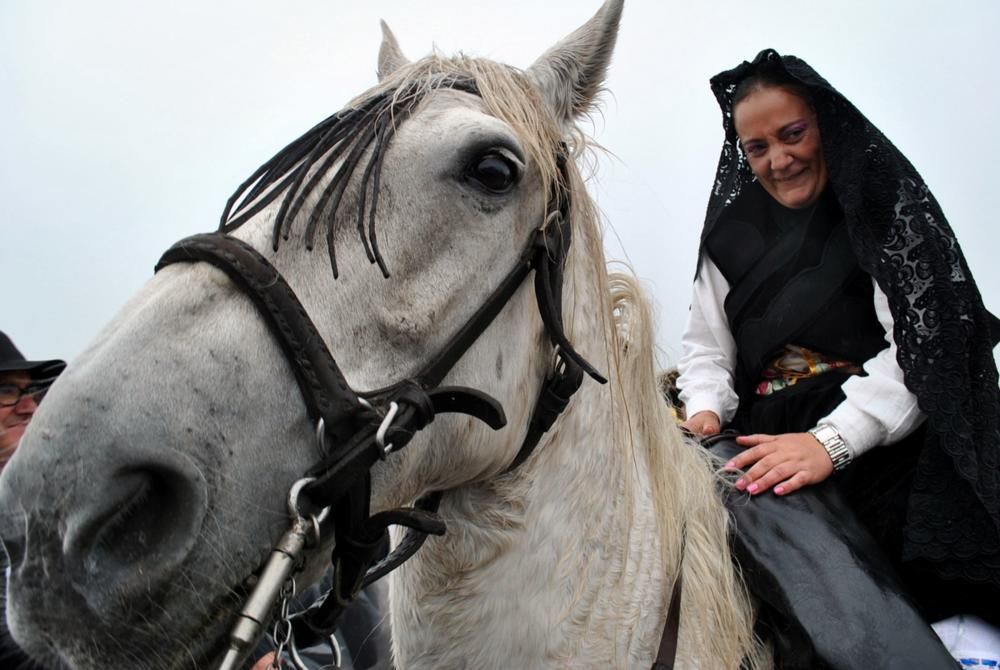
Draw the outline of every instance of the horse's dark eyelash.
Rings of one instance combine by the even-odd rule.
[[[515,166],[519,174],[524,172],[526,160],[520,147],[511,139],[501,135],[480,138],[462,149],[461,156],[457,162],[461,167],[462,174],[466,173],[485,157],[493,155],[503,158]]]

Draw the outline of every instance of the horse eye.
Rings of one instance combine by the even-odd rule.
[[[497,193],[506,193],[515,184],[519,176],[518,168],[511,160],[499,154],[491,153],[478,158],[470,167],[467,176],[469,180],[489,191]]]

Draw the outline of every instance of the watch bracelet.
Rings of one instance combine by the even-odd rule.
[[[807,431],[819,441],[831,459],[835,471],[843,470],[852,460],[852,455],[849,448],[838,431],[830,425],[821,425]]]

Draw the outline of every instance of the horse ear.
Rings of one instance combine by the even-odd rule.
[[[526,72],[534,79],[552,110],[560,121],[567,122],[588,111],[604,81],[615,44],[624,0],[607,0],[597,13],[586,23],[547,51]]]
[[[379,81],[383,80],[395,71],[410,62],[402,52],[396,38],[384,20],[380,22],[383,37],[378,56],[377,74]]]

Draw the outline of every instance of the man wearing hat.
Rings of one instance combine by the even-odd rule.
[[[5,333],[0,332],[0,472],[16,449],[21,438],[40,401],[56,376],[65,368],[65,361],[58,360],[28,361]],[[29,667],[30,662],[9,636],[6,630],[6,624],[0,610],[0,668]],[[5,550],[0,551],[0,597],[5,589],[5,575],[7,562]]]
[[[54,379],[65,367],[65,361],[59,360],[28,361],[21,353],[6,334],[0,331],[0,469],[1,471],[14,452],[23,434],[41,399]]]

